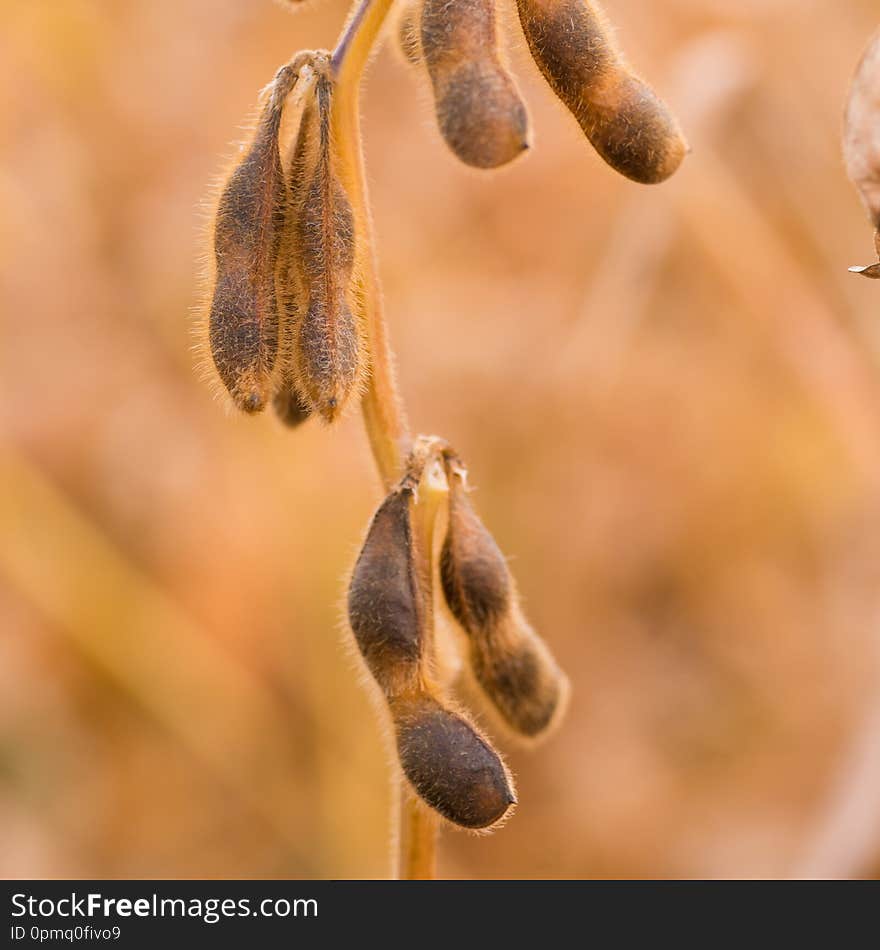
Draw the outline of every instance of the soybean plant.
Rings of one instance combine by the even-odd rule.
[[[352,637],[375,688],[378,707],[389,723],[399,766],[399,873],[407,878],[434,876],[435,840],[441,822],[475,831],[491,830],[509,818],[517,801],[513,779],[496,747],[452,696],[459,666],[464,668],[502,735],[532,743],[550,734],[563,714],[570,687],[549,648],[526,620],[508,564],[471,502],[466,464],[445,438],[412,435],[397,386],[384,318],[364,176],[358,105],[360,80],[391,13],[392,0],[358,0],[334,50],[298,52],[265,89],[256,126],[220,192],[213,231],[212,270],[200,331],[218,378],[236,408],[253,415],[271,404],[280,420],[295,429],[313,416],[330,425],[351,407],[360,406],[384,490],[349,580],[348,613]],[[574,115],[590,143],[613,169],[638,182],[658,183],[676,171],[688,147],[669,109],[627,66],[597,5],[586,0],[515,0],[528,47],[552,90]],[[407,60],[428,75],[441,136],[459,160],[479,168],[496,168],[524,154],[530,139],[528,111],[505,64],[494,0],[411,0],[401,9],[397,33]]]

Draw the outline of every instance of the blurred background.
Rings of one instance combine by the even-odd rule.
[[[439,140],[424,79],[388,47],[375,60],[364,99],[366,151],[391,335],[413,428],[447,436],[468,461],[481,513],[511,558],[529,613],[571,676],[574,699],[560,732],[534,752],[503,746],[518,780],[520,807],[508,825],[491,837],[443,834],[439,870],[449,877],[746,876],[880,876],[880,298],[877,286],[846,271],[874,259],[870,227],[840,160],[841,109],[851,73],[877,21],[876,0],[608,0],[606,6],[632,61],[680,114],[694,152],[670,183],[646,189],[615,176],[594,154],[529,60],[505,2],[509,53],[533,117],[534,149],[495,175],[464,169]],[[387,875],[391,781],[380,728],[345,646],[340,607],[345,578],[380,490],[357,412],[331,432],[313,421],[290,433],[272,419],[231,416],[195,372],[191,332],[203,202],[265,83],[297,48],[333,45],[347,9],[337,0],[292,11],[268,0],[1,0],[0,22],[0,636],[0,873],[7,877],[379,877]]]

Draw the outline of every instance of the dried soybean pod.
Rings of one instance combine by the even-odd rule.
[[[328,56],[326,51],[306,51],[297,54],[291,62],[299,77],[298,83],[290,98],[287,113],[292,120],[293,134],[283,161],[286,174],[288,197],[276,272],[276,285],[280,316],[280,348],[279,359],[283,367],[283,375],[272,401],[276,416],[288,427],[299,427],[312,413],[306,398],[297,391],[293,370],[293,353],[304,309],[298,262],[299,250],[297,228],[302,208],[304,176],[308,173],[310,130],[314,128],[314,88],[316,67],[323,69]]]
[[[279,317],[275,283],[275,271],[286,200],[286,187],[280,159],[278,137],[284,101],[296,80],[296,74],[289,64],[278,71],[258,120],[250,147],[232,172],[222,192],[218,206],[213,238],[216,275],[208,320],[208,335],[211,354],[219,376],[238,408],[251,413],[262,410],[270,397],[278,363]]]
[[[454,824],[473,830],[488,829],[505,817],[516,802],[512,779],[504,764],[492,746],[464,716],[446,708],[430,694],[423,692],[403,695],[392,700],[390,704],[400,762],[405,775],[419,796],[429,805]]]
[[[567,680],[544,643],[534,632],[522,613],[515,586],[506,561],[493,538],[475,512],[467,496],[461,474],[453,470],[450,476],[450,503],[448,528],[441,555],[440,570],[444,595],[452,613],[468,635],[470,665],[477,682],[509,727],[522,736],[536,738],[545,733],[558,720],[568,693]]]
[[[639,183],[649,184],[662,182],[677,170],[687,151],[687,144],[671,111],[646,83],[633,74],[618,49],[601,8],[591,0],[517,0],[520,22],[534,60],[552,89],[577,120],[590,142],[604,160],[621,174]]]
[[[420,34],[421,4],[418,0],[411,0],[403,6],[398,18],[397,25],[397,34],[398,46],[405,60],[413,65],[418,65],[422,59]]]
[[[421,19],[421,48],[432,84],[439,127],[449,147],[466,164],[480,168],[494,168],[511,161],[528,147],[529,134],[528,115],[515,84],[500,60],[494,0],[424,0]]]
[[[388,704],[402,770],[420,798],[450,821],[472,830],[491,827],[507,814],[515,801],[512,780],[498,754],[465,716],[446,707],[433,680],[426,648],[431,637],[431,609],[429,565],[418,553],[414,527],[415,488],[421,483],[430,455],[415,448],[399,485],[387,496],[375,514],[353,572],[348,595],[349,620],[358,647]]]
[[[348,595],[348,617],[359,649],[370,671],[387,697],[414,687],[418,679],[426,611],[415,555],[412,522],[413,491],[409,488],[397,488],[388,495],[374,516],[351,578]]]
[[[876,253],[880,259],[880,30],[874,34],[865,51],[855,72],[848,95],[844,119],[843,150],[848,176],[856,187],[875,228],[874,240]],[[880,278],[880,262],[863,267],[854,267],[849,270],[875,279]]]
[[[305,110],[301,130],[301,195],[296,222],[296,235],[298,279],[302,294],[302,315],[296,330],[292,358],[296,388],[310,408],[329,422],[334,421],[350,396],[361,387],[365,371],[363,333],[354,299],[355,221],[352,206],[337,172],[330,123],[332,81],[327,68],[315,83],[315,101]]]

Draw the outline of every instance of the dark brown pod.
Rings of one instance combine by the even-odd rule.
[[[520,22],[533,57],[549,85],[578,121],[590,142],[605,161],[621,174],[637,182],[648,184],[662,182],[677,170],[687,151],[687,144],[671,111],[646,83],[633,74],[615,45],[609,27],[599,6],[590,0],[517,0]]]
[[[432,84],[439,127],[449,147],[466,164],[480,168],[494,168],[511,161],[528,147],[529,128],[527,111],[513,80],[501,62],[498,41],[494,0],[424,0],[421,21],[421,49]]]
[[[419,796],[449,821],[468,829],[487,829],[502,820],[516,802],[512,781],[501,759],[492,747],[464,717],[445,708],[431,696],[425,693],[398,698],[391,703],[398,753],[404,773]]]
[[[364,350],[361,327],[354,300],[355,222],[352,206],[338,173],[331,135],[330,116],[332,80],[325,74],[318,79],[315,89],[315,103],[306,109],[302,121],[295,165],[291,172],[300,193],[295,222],[295,253],[302,312],[294,332],[293,365],[296,388],[309,407],[329,422],[334,421],[351,395],[359,389],[365,372]]]
[[[288,65],[277,72],[268,100],[259,117],[250,146],[227,180],[219,201],[213,233],[215,280],[208,321],[209,348],[218,373],[238,409],[251,413],[263,410],[271,394],[278,361],[279,337],[279,310],[276,295],[275,272],[286,205],[286,186],[279,153],[278,137],[284,101],[296,80],[296,72]]]
[[[477,682],[509,727],[521,735],[534,739],[546,732],[558,717],[567,695],[567,681],[544,643],[535,633],[522,614],[514,582],[502,553],[472,507],[459,476],[450,477],[450,503],[449,524],[441,555],[440,572],[445,599],[453,615],[468,635],[470,665]]]
[[[398,488],[386,498],[374,516],[351,578],[348,595],[348,616],[355,639],[368,667],[387,697],[405,689],[411,689],[417,680],[422,646],[426,609],[418,575],[412,530],[412,490]]]
[[[297,104],[299,108],[298,123],[283,162],[285,170],[288,196],[284,226],[281,237],[276,275],[276,288],[280,317],[280,348],[279,359],[284,368],[281,380],[272,401],[276,415],[286,426],[297,427],[311,415],[310,403],[297,391],[294,376],[294,350],[304,310],[303,301],[304,291],[301,285],[299,270],[298,224],[302,210],[305,178],[313,171],[314,159],[313,145],[315,116],[314,91],[304,88]],[[302,51],[292,60],[293,66],[298,72],[307,64],[314,69],[325,69],[327,54],[323,51]]]

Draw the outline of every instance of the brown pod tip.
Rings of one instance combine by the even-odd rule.
[[[388,696],[411,685],[418,673],[424,620],[424,608],[415,559],[411,520],[412,490],[398,489],[388,495],[375,514],[353,572],[348,591],[348,617],[359,649],[374,677]]]
[[[510,162],[529,147],[529,123],[526,109],[510,76],[492,62],[467,61],[451,73],[439,87],[437,107],[440,128],[448,145],[461,161],[473,167],[484,169],[499,167]]]
[[[446,819],[459,826],[475,830],[488,829],[502,820],[516,803],[512,779],[499,756],[488,742],[464,717],[445,708],[431,696],[422,693],[391,702],[391,710],[395,726],[399,758],[405,775],[419,796]]]
[[[577,120],[590,142],[604,160],[621,174],[639,183],[650,184],[662,182],[678,168],[689,149],[677,121],[667,106],[646,83],[634,75],[614,43],[610,28],[599,5],[591,0],[517,0],[520,23],[534,60],[552,89]]]
[[[510,624],[509,630],[494,630],[487,642],[472,642],[470,659],[475,678],[508,726],[523,738],[534,739],[547,734],[559,719],[566,705],[569,689],[568,681],[545,645],[516,610],[515,615],[506,622]]]
[[[619,74],[606,89],[597,91],[593,110],[585,113],[580,120],[585,133],[604,160],[622,175],[640,184],[655,184],[663,182],[678,169],[689,149],[675,118],[667,106],[646,83],[636,76]]]
[[[439,128],[447,144],[460,160],[471,166],[483,169],[499,167],[511,161],[529,147],[529,125],[527,111],[513,80],[502,62],[497,34],[495,0],[423,0],[420,34],[421,50],[432,85]]]

